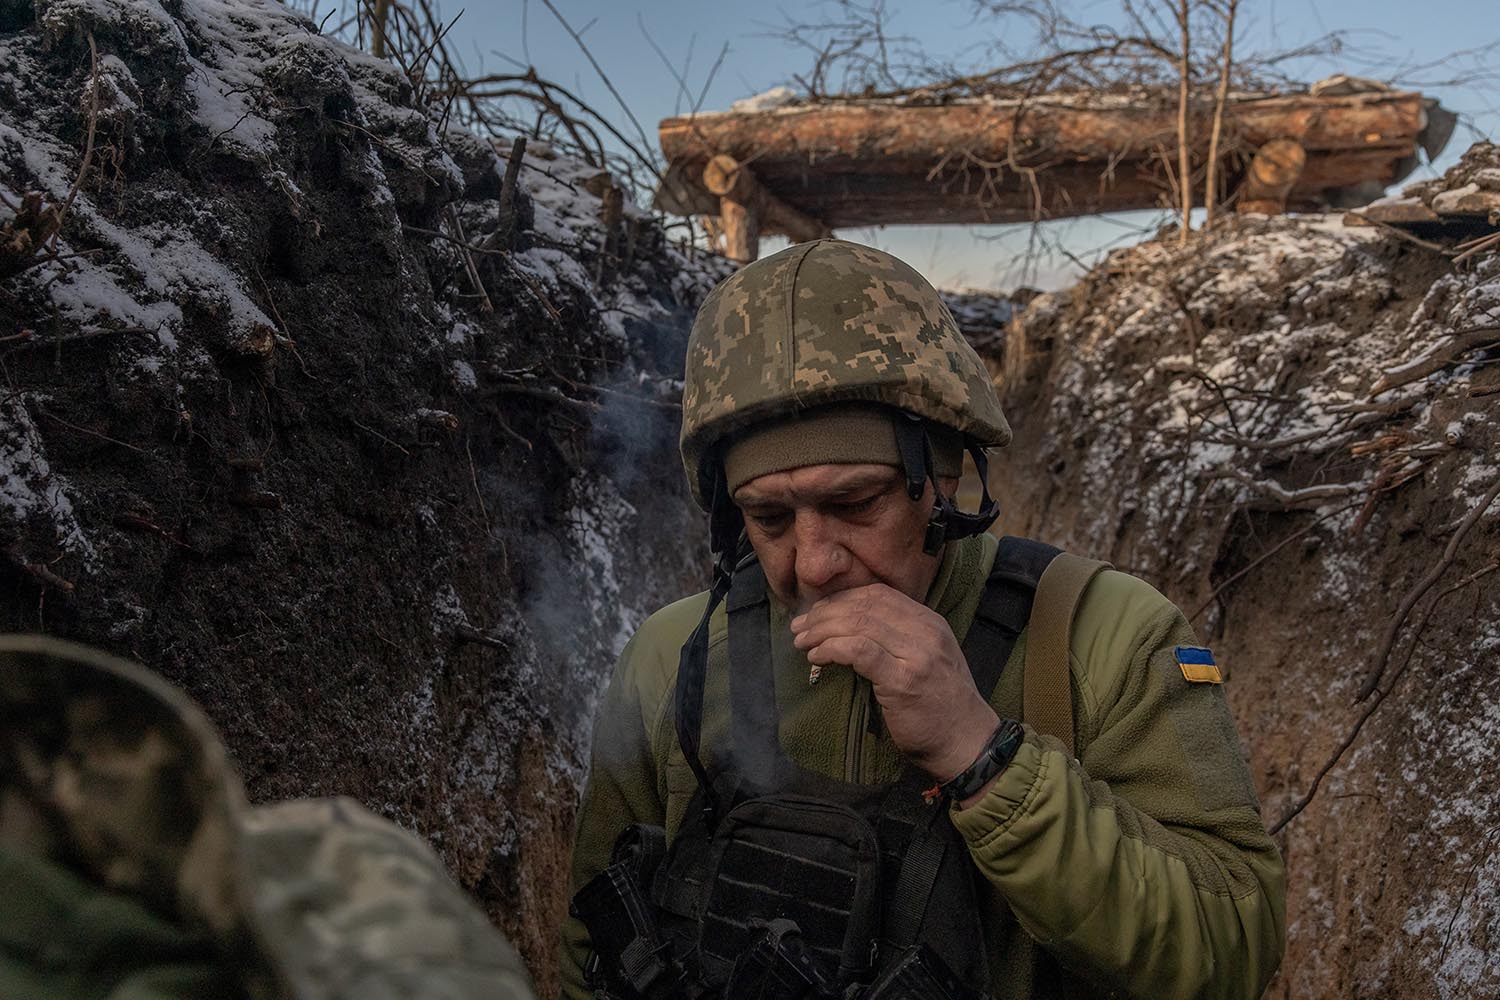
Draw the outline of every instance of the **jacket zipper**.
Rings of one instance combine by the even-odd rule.
[[[854,678],[852,701],[847,735],[845,781],[853,783],[861,783],[866,735],[871,721],[870,704],[873,694],[872,686],[868,680],[856,674]]]

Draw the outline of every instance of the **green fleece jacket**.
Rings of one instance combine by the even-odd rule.
[[[1284,867],[1265,829],[1221,685],[1186,681],[1174,649],[1197,641],[1180,610],[1145,582],[1110,570],[1096,577],[1082,598],[1069,639],[1077,760],[1058,741],[1030,730],[1015,759],[977,804],[950,814],[982,877],[980,908],[996,1000],[1049,997],[1258,998],[1279,962],[1284,944]],[[680,829],[696,785],[676,741],[672,697],[680,649],[706,605],[701,593],[662,609],[646,621],[619,658],[600,712],[572,863],[574,891],[606,866],[616,835],[632,822],[663,825],[670,840]],[[825,670],[820,685],[807,685],[808,662],[792,645],[787,612],[772,601],[772,638],[781,741],[794,761],[831,777],[868,783],[894,781],[903,759],[886,735],[870,733],[871,685],[848,670]],[[997,549],[995,538],[983,536],[949,545],[927,601],[964,640]],[[712,760],[728,740],[727,619],[721,607],[712,620],[702,742]],[[563,928],[562,993],[569,1000],[591,997],[581,972],[591,950],[584,926],[570,918]],[[990,701],[1001,717],[1020,718],[1026,635],[1023,631]]]

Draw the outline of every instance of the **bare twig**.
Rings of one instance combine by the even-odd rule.
[[[1453,257],[1453,251],[1448,247],[1417,237],[1401,228],[1379,219],[1355,211],[1348,214],[1363,222],[1375,226],[1412,244],[1420,247],[1449,257]]]
[[[198,550],[184,541],[171,531],[138,514],[127,512],[115,515],[112,522],[119,528],[153,535],[195,554],[201,554]]]
[[[1368,485],[1363,483],[1342,483],[1311,486],[1290,490],[1273,481],[1256,479],[1241,470],[1229,468],[1221,471],[1221,475],[1241,481],[1257,492],[1268,496],[1281,507],[1320,507],[1324,501],[1362,494],[1368,491]]]
[[[1442,968],[1457,921],[1462,912],[1467,901],[1469,889],[1476,873],[1489,859],[1492,849],[1492,842],[1497,828],[1493,826],[1484,838],[1483,851],[1468,871],[1453,914],[1448,925],[1436,968]]]
[[[1362,701],[1375,691],[1380,682],[1398,635],[1411,611],[1424,594],[1437,582],[1452,565],[1465,538],[1500,493],[1500,478],[1463,519],[1446,546],[1441,558],[1402,600],[1388,626],[1372,666],[1356,695],[1356,701]]]
[[[501,641],[481,631],[466,623],[461,623],[454,626],[453,633],[454,638],[457,642],[484,646],[503,651],[509,651],[510,647]]]
[[[529,452],[534,452],[534,447],[531,441],[516,431],[497,413],[493,415],[503,434],[512,441],[522,446]]]
[[[466,271],[475,290],[481,299],[480,308],[483,313],[490,314],[494,312],[494,306],[477,268],[456,209],[450,205],[447,210],[448,221],[453,228],[457,238],[456,242],[462,252]]]
[[[1179,65],[1178,130],[1178,170],[1181,220],[1179,238],[1179,243],[1186,245],[1191,229],[1190,216],[1192,205],[1191,164],[1189,144],[1188,117],[1191,83],[1190,40],[1190,28],[1189,19],[1191,0],[1178,0],[1174,12],[1180,29],[1181,45]]]
[[[573,39],[635,128],[643,149],[649,150],[653,148],[652,142],[628,105],[598,62],[581,36],[564,17],[551,0],[542,0],[543,3]],[[650,158],[643,158],[643,162],[650,167],[659,182],[662,178],[655,164]]]
[[[1205,193],[1205,227],[1213,222],[1217,198],[1217,172],[1220,140],[1224,114],[1230,83],[1235,22],[1239,0],[1227,0],[1225,12],[1225,26],[1222,50],[1223,54],[1214,108],[1209,148],[1206,166]]]
[[[567,396],[554,390],[542,387],[502,381],[494,386],[494,392],[503,395],[518,395],[536,399],[590,414],[597,412],[600,404]]]
[[[1494,233],[1474,241],[1454,257],[1453,262],[1455,266],[1464,262],[1480,253],[1500,246],[1500,233]]]
[[[125,327],[114,329],[101,329],[87,330],[80,333],[58,338],[43,339],[35,336],[20,338],[20,342],[9,350],[16,352],[27,350],[31,348],[72,344],[111,336],[132,335],[155,336],[156,330],[143,327]]]
[[[84,181],[93,157],[99,110],[100,88],[101,83],[98,53],[94,37],[91,32],[88,36],[91,59],[90,97],[84,152],[78,173],[58,212],[57,221],[52,240],[52,253],[56,256],[56,243],[64,221]]]
[[[401,452],[404,456],[411,457],[410,451],[388,437],[372,428],[365,425],[356,419],[349,417],[350,421],[358,428],[365,431]]]
[[[493,532],[487,507],[477,480],[477,473],[468,436],[466,433],[464,441],[464,445],[471,478],[471,482],[485,526],[486,536],[493,538]]]
[[[1328,520],[1351,509],[1355,505],[1351,504],[1336,509],[1320,516],[1302,528],[1294,532],[1219,584],[1209,595],[1188,617],[1189,622],[1194,621],[1217,600],[1221,593],[1293,542],[1304,536],[1319,525]]]
[[[70,422],[42,408],[39,412],[42,416],[70,429],[105,441],[127,449],[142,455],[150,456],[150,453],[137,446],[102,433]]]
[[[28,562],[21,554],[17,547],[12,546],[4,550],[7,560],[15,567],[33,577],[46,587],[50,587],[66,593],[74,593],[75,584],[57,575],[45,564]]]
[[[1500,343],[1500,326],[1489,326],[1459,331],[1429,348],[1423,355],[1406,364],[1385,371],[1382,376],[1371,388],[1370,393],[1372,397],[1421,379],[1446,367],[1467,352]]]
[[[1322,782],[1357,739],[1364,725],[1389,695],[1411,664],[1421,634],[1437,605],[1447,596],[1500,568],[1500,563],[1492,563],[1467,577],[1438,596],[1427,608],[1414,633],[1405,658],[1387,687],[1381,689],[1376,697],[1358,718],[1345,738],[1320,769],[1307,791],[1268,831],[1273,837],[1312,802]]]

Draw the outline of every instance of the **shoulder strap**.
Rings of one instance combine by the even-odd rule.
[[[1083,593],[1098,572],[1110,568],[1109,564],[1062,552],[1047,565],[1040,578],[1030,616],[1023,689],[1023,719],[1036,730],[1056,737],[1064,743],[1071,757],[1075,752],[1075,745],[1069,661],[1069,643],[1072,620]]]
[[[1030,539],[1007,536],[1002,538],[972,623],[963,645],[963,651],[980,694],[988,700],[1017,639],[1029,620],[1039,581],[1045,569],[1061,550]]]

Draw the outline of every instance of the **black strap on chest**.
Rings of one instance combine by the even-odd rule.
[[[1039,576],[1060,550],[1042,543],[1008,536],[1002,540],[962,649],[979,691],[988,701],[1021,632],[1027,625]],[[950,840],[945,834],[946,811],[932,809],[907,843],[887,917],[889,939],[903,946],[915,944],[930,901],[931,892]]]
[[[963,650],[980,693],[989,699],[1017,639],[1029,620],[1037,586],[1043,572],[1061,550],[1051,545],[1024,538],[1005,536],[1001,541],[972,624],[963,644]]]
[[[769,595],[762,569],[751,557],[738,564],[730,580],[727,573],[716,578],[709,608],[725,600],[729,619],[730,688],[732,740],[720,770],[730,768],[760,787],[775,787],[798,769],[788,760],[779,738],[770,630]],[[980,694],[989,699],[1018,637],[1028,622],[1038,580],[1060,550],[1044,543],[1008,535],[1002,539],[962,649]],[[676,727],[681,749],[703,792],[712,827],[719,805],[712,778],[700,759],[700,745],[710,616],[705,615],[682,652],[676,687]]]
[[[973,873],[945,809],[928,806],[919,793],[931,780],[909,763],[896,783],[881,792],[870,788],[862,794],[879,815],[869,817],[878,824],[884,886],[880,938],[883,953],[894,954],[934,942],[952,957],[950,949],[969,950],[960,943],[966,935],[979,933],[971,888],[966,885]],[[721,789],[738,788],[724,807],[743,796],[787,792],[852,802],[860,787],[812,773],[791,759],[780,741],[769,593],[761,568],[752,561],[739,566],[727,597],[730,741],[715,758],[711,777]],[[1005,537],[1001,542],[962,646],[979,694],[989,700],[1018,638],[1028,623],[1038,580],[1059,549],[1029,540]],[[967,975],[984,977],[982,959]]]

